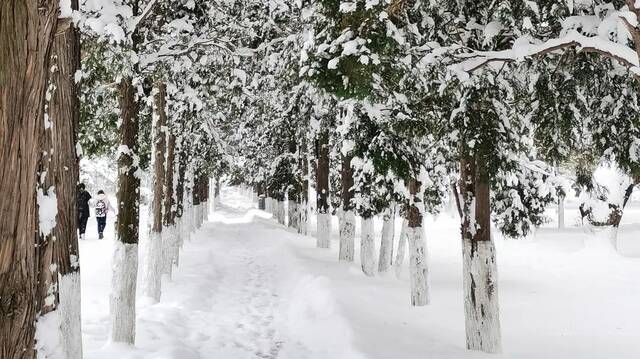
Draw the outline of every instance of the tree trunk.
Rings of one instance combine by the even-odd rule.
[[[45,342],[38,344],[38,355],[42,357],[56,356],[72,359],[82,359],[81,316],[81,299],[78,244],[76,216],[76,195],[78,179],[78,160],[76,152],[76,137],[79,119],[79,94],[75,76],[76,72],[80,67],[80,45],[79,32],[69,19],[60,19],[52,49],[50,83],[54,87],[48,104],[49,126],[45,131],[41,148],[45,153],[41,171],[44,182],[41,187],[41,195],[49,194],[57,203],[57,213],[55,219],[55,226],[49,235],[40,235],[44,245],[40,247],[40,280],[39,311],[42,316],[51,310],[57,310],[57,343]],[[78,9],[78,2],[74,0],[71,4],[73,9]]]
[[[463,252],[463,276],[466,336],[468,349],[494,353],[501,352],[501,341],[498,296],[498,283],[495,247],[491,237],[490,228],[490,198],[489,179],[480,161],[472,159],[462,159],[461,164],[461,182],[460,186],[464,197],[462,230]]]
[[[220,182],[220,178],[218,177],[217,176],[215,181],[214,200],[214,205],[216,209],[220,204],[221,199],[220,194],[221,185]]]
[[[264,181],[260,181],[257,185],[258,203],[258,209],[261,210],[266,210],[266,200],[265,189],[265,185]]]
[[[408,225],[408,220],[404,217],[400,233],[398,240],[398,249],[396,253],[396,258],[394,262],[395,273],[397,278],[400,279],[402,278],[402,273],[403,265],[406,254],[407,239],[406,237]]]
[[[348,155],[342,155],[341,180],[341,191],[342,213],[339,219],[339,234],[340,238],[339,251],[339,260],[351,262],[354,260],[355,244],[355,217],[354,206],[352,202],[354,195],[353,185],[354,187],[353,171],[351,165],[352,156]]]
[[[300,217],[299,213],[297,196],[292,200],[293,199],[288,199],[288,227],[296,229],[296,231],[299,231],[299,221]]]
[[[200,207],[200,196],[199,189],[200,177],[196,176],[193,180],[192,193],[192,202],[193,206],[191,215],[191,219],[192,225],[190,229],[193,233],[199,227],[198,220],[197,221],[198,216],[198,212]]]
[[[67,20],[69,27],[61,29],[59,24],[54,44],[54,52],[57,57],[57,70],[53,76],[53,82],[57,88],[50,104],[49,113],[54,122],[54,131],[56,135],[54,139],[54,156],[57,166],[56,194],[58,199],[58,208],[57,225],[54,231],[56,237],[55,248],[58,272],[60,276],[58,281],[60,329],[62,357],[69,359],[79,359],[83,358],[81,324],[81,291],[78,236],[77,238],[76,198],[77,184],[79,180],[79,169],[76,145],[80,114],[79,86],[76,82],[76,74],[80,67],[80,33],[69,18],[61,21],[66,25]],[[71,7],[75,10],[79,9],[79,0],[71,0]]]
[[[317,164],[317,202],[317,247],[322,248],[330,248],[331,221],[331,215],[329,211],[329,160],[329,137],[328,132],[324,131],[319,134],[317,146],[318,159]]]
[[[174,134],[169,131],[168,136],[166,166],[165,181],[164,186],[165,190],[164,199],[164,213],[163,224],[165,229],[163,233],[163,260],[162,273],[171,277],[172,273],[172,268],[176,254],[179,250],[177,242],[177,235],[175,225],[175,218],[176,214],[175,210],[174,187],[175,146],[176,139]]]
[[[185,220],[185,211],[186,205],[185,200],[186,163],[187,156],[182,144],[180,147],[178,166],[178,176],[176,188],[176,209],[175,213],[176,221],[176,237],[178,248],[179,249],[183,244],[185,237],[185,229],[186,225]],[[176,266],[179,266],[179,257],[180,253],[178,249],[175,258]]]
[[[410,195],[409,207],[407,211],[407,220],[406,237],[409,249],[410,257],[411,298],[412,305],[417,306],[423,306],[429,304],[430,300],[429,275],[427,248],[422,224],[424,219],[420,209],[422,201],[422,196],[421,183],[414,179],[409,179],[408,184]]]
[[[113,270],[111,299],[110,303],[111,319],[111,341],[135,344],[135,303],[138,262],[140,180],[137,176],[138,166],[138,137],[139,129],[137,92],[131,77],[124,77],[118,85],[119,103],[121,113],[120,138],[121,147],[118,159],[118,185],[117,194],[118,218],[116,230],[117,235],[112,266]]]
[[[560,229],[564,229],[565,227],[565,210],[564,208],[565,198],[564,196],[560,196],[558,200],[558,228]]]
[[[378,270],[381,273],[386,273],[391,267],[393,260],[393,253],[395,229],[396,206],[394,202],[392,202],[389,208],[385,212],[383,216],[383,224],[379,257]]]
[[[149,234],[146,258],[145,265],[146,263],[145,274],[143,284],[143,295],[150,298],[156,303],[160,301],[161,293],[161,271],[163,242],[164,240],[162,230],[163,230],[162,221],[163,217],[162,208],[163,195],[164,197],[166,137],[165,129],[167,125],[166,102],[166,85],[159,81],[156,85],[157,92],[154,97],[153,148],[153,167],[154,171],[153,182],[153,199],[150,210],[151,216],[151,225]]]
[[[374,224],[372,216],[369,218],[361,217],[361,247],[360,254],[362,271],[368,276],[375,276],[376,260],[374,231]]]
[[[0,357],[10,359],[30,359],[35,357],[34,344],[36,314],[37,276],[37,252],[36,243],[38,216],[36,197],[38,161],[40,157],[39,138],[44,121],[43,112],[50,56],[58,14],[58,0],[39,1],[29,0],[3,0],[0,8],[0,207]]]
[[[299,206],[299,217],[300,215],[298,233],[303,235],[307,235],[308,231],[308,204],[309,194],[308,190],[309,184],[309,170],[307,154],[307,149],[306,140],[307,139],[303,138],[301,148],[300,163],[301,173],[302,171],[301,188]]]
[[[277,202],[277,220],[279,224],[283,225],[287,224],[285,222],[286,213],[285,208],[285,202],[283,198],[284,197],[280,197]]]

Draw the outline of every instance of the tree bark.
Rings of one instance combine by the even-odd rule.
[[[464,200],[463,209],[464,214],[462,224],[463,258],[463,276],[466,336],[468,349],[494,353],[501,352],[501,340],[498,299],[498,283],[495,247],[491,237],[490,228],[490,199],[489,178],[480,161],[470,158],[462,158],[461,163],[461,187]]]
[[[76,146],[80,114],[79,86],[76,82],[76,74],[80,69],[80,33],[70,19],[64,19],[70,23],[63,31],[58,31],[54,43],[54,52],[57,59],[58,70],[53,75],[53,82],[57,88],[50,104],[50,115],[54,123],[54,157],[57,164],[56,193],[58,200],[58,208],[57,225],[54,231],[56,238],[54,247],[57,269],[59,273],[58,288],[59,304],[57,309],[61,318],[60,329],[61,346],[63,357],[70,359],[79,359],[83,358],[81,322],[81,291],[78,236],[77,231],[76,186],[79,180],[79,165]],[[71,0],[71,7],[75,10],[79,9],[79,0]]]
[[[424,235],[423,224],[423,215],[420,207],[422,204],[422,194],[421,183],[414,179],[409,179],[408,184],[410,195],[409,207],[407,211],[407,220],[406,237],[409,249],[410,257],[411,298],[412,305],[421,306],[428,305],[430,300],[429,273],[427,247]]]
[[[34,344],[37,297],[37,265],[38,255],[36,245],[38,214],[36,195],[38,161],[40,157],[39,138],[44,121],[43,112],[51,49],[58,16],[58,0],[31,1],[3,0],[0,7],[0,207],[0,357],[10,359],[30,359],[35,357]]]
[[[165,190],[164,197],[164,213],[163,224],[165,228],[163,236],[163,264],[162,273],[171,276],[172,274],[172,267],[179,251],[175,221],[176,216],[174,190],[175,145],[176,139],[174,134],[169,130],[168,136],[167,151],[165,181],[164,186]]]
[[[50,73],[51,99],[48,105],[48,127],[43,133],[41,149],[44,154],[41,163],[42,195],[55,196],[57,210],[55,226],[48,235],[41,234],[40,256],[40,280],[39,311],[41,315],[56,309],[59,320],[58,334],[59,342],[50,347],[43,343],[38,346],[39,356],[56,355],[71,359],[82,359],[81,318],[81,299],[76,207],[76,195],[79,169],[76,148],[77,131],[80,113],[79,108],[79,93],[75,78],[76,72],[80,67],[80,43],[79,32],[70,19],[59,19],[51,55]],[[78,1],[72,1],[71,5],[73,9],[78,10]]]
[[[322,248],[330,248],[331,221],[331,215],[329,211],[329,160],[329,136],[327,131],[323,131],[319,135],[317,142],[317,170],[316,174],[317,190],[317,247]]]
[[[398,240],[398,248],[396,254],[396,258],[394,262],[394,267],[397,279],[402,279],[402,273],[403,265],[406,254],[407,241],[406,234],[408,226],[408,222],[406,218],[404,218],[402,224],[400,234]]]
[[[121,122],[120,129],[120,142],[121,146],[118,161],[118,184],[117,193],[118,219],[116,228],[117,238],[114,251],[113,264],[112,290],[110,303],[111,319],[111,341],[135,344],[135,317],[136,278],[138,266],[139,216],[140,180],[137,175],[139,169],[138,144],[139,123],[138,116],[138,101],[136,97],[136,88],[131,77],[123,77],[118,86],[118,90]]]
[[[342,213],[339,218],[339,234],[340,238],[339,251],[339,260],[351,262],[354,260],[355,244],[355,217],[354,206],[352,202],[354,195],[353,185],[354,187],[353,170],[351,166],[352,155],[342,155],[341,176],[341,191]]]
[[[156,83],[156,93],[154,97],[153,136],[153,198],[150,210],[151,216],[151,224],[148,239],[145,274],[143,284],[143,295],[149,298],[155,302],[159,302],[161,297],[161,273],[163,241],[163,199],[164,193],[165,171],[166,134],[165,131],[167,125],[166,102],[166,85],[160,81]]]
[[[300,157],[300,164],[302,178],[301,179],[301,187],[299,205],[299,217],[300,215],[298,233],[306,236],[308,232],[308,205],[309,193],[308,189],[309,185],[309,169],[307,153],[308,149],[307,148],[306,138],[303,137],[301,146]]]
[[[383,215],[383,224],[379,257],[378,266],[378,271],[381,273],[386,273],[391,267],[393,260],[393,254],[395,229],[396,205],[393,201]]]
[[[375,274],[376,263],[374,231],[374,223],[372,217],[367,218],[362,216],[361,221],[361,246],[360,250],[361,266],[363,273],[368,276],[374,276]]]

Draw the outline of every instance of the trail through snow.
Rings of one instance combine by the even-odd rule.
[[[84,317],[85,358],[107,358],[202,359],[215,358],[236,359],[251,358],[278,359],[327,358],[362,358],[352,349],[350,329],[340,313],[325,278],[305,273],[287,242],[296,236],[270,220],[264,212],[254,210],[248,200],[235,191],[231,190],[223,193],[226,202],[234,206],[223,204],[183,248],[179,267],[170,281],[164,281],[161,303],[153,305],[138,300],[137,338],[135,347],[107,342],[109,276],[111,241],[83,241]]]
[[[486,358],[531,359],[603,358],[635,359],[640,357],[640,285],[640,259],[624,257],[616,253],[601,234],[590,234],[575,226],[562,231],[550,228],[540,229],[534,238],[518,241],[496,239],[499,268],[499,286],[504,352],[498,356],[469,351],[465,349],[459,220],[454,216],[426,217],[425,226],[430,255],[432,302],[428,307],[411,307],[406,264],[403,268],[404,278],[398,281],[393,274],[367,277],[362,274],[358,252],[354,263],[338,263],[337,222],[333,217],[332,249],[317,249],[314,236],[316,217],[310,219],[310,236],[302,237],[279,225],[265,212],[254,209],[254,203],[237,188],[223,188],[221,206],[182,249],[180,263],[171,280],[163,280],[163,295],[160,303],[153,305],[138,300],[137,340],[135,347],[108,343],[109,293],[112,241],[96,241],[94,221],[88,229],[89,239],[81,243],[83,326],[85,358],[92,359],[378,359],[401,358],[474,359]],[[621,234],[637,241],[638,231],[621,228]],[[639,212],[629,211],[627,218],[635,223],[640,221]],[[144,253],[146,238],[142,237],[140,253]],[[112,239],[113,233],[110,225],[105,235]],[[144,212],[141,228],[146,228]],[[376,247],[380,231],[376,230]]]

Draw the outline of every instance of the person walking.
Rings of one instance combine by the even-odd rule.
[[[99,239],[103,239],[104,237],[103,233],[106,226],[107,216],[108,212],[111,211],[115,212],[103,190],[99,190],[95,207],[95,213],[97,222]]]
[[[92,197],[85,189],[85,185],[81,182],[78,186],[76,201],[77,209],[77,218],[79,234],[80,239],[83,240],[85,239],[85,233],[88,219],[90,215],[89,202]]]

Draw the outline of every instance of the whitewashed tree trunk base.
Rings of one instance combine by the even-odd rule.
[[[564,229],[565,227],[565,211],[564,204],[565,200],[562,196],[559,200],[558,205],[558,228],[560,229]]]
[[[492,353],[501,353],[501,335],[499,315],[497,266],[495,248],[493,241],[479,241],[475,249],[470,241],[464,240],[463,245],[464,299],[466,326],[467,349]]]
[[[368,276],[375,276],[376,260],[374,231],[374,225],[373,218],[361,218],[361,248],[360,252],[362,272]]]
[[[308,207],[306,202],[302,202],[299,206],[299,222],[298,233],[303,235],[307,235],[308,233]]]
[[[298,231],[299,225],[299,213],[298,204],[294,201],[289,200],[288,203],[288,227],[297,229]]]
[[[383,224],[380,250],[378,266],[378,271],[381,273],[386,273],[391,267],[393,260],[393,246],[395,226],[394,222],[395,220],[395,209],[391,209],[389,214],[385,215]]]
[[[411,300],[412,306],[421,306],[428,305],[430,301],[429,272],[428,261],[428,252],[424,235],[424,231],[421,226],[416,228],[406,228],[406,239],[409,245],[410,257]]]
[[[136,279],[138,267],[138,244],[126,244],[119,241],[115,241],[114,248],[113,262],[112,266],[113,270],[110,304],[111,328],[110,338],[112,342],[121,342],[131,344],[135,344],[136,304]]]
[[[142,284],[142,294],[154,303],[159,303],[161,296],[161,271],[163,240],[163,233],[159,232],[150,231],[146,248],[145,261],[144,260],[145,265]]]
[[[161,271],[162,275],[166,275],[170,279],[172,276],[173,256],[175,252],[176,234],[174,225],[169,227],[164,227],[163,232],[163,237],[162,260]]]
[[[397,279],[402,279],[403,275],[403,266],[406,254],[407,240],[406,236],[406,232],[408,227],[408,223],[407,219],[403,219],[402,225],[398,242],[398,248],[396,253],[396,257],[394,263],[394,267]]]
[[[355,253],[355,230],[356,222],[355,213],[352,211],[346,211],[341,214],[339,221],[339,234],[340,238],[339,255],[339,260],[344,261],[353,262]]]
[[[317,248],[330,248],[331,221],[331,215],[327,213],[317,213]]]
[[[60,303],[57,309],[59,313],[60,319],[61,344],[64,359],[83,359],[82,344],[81,319],[81,280],[79,271],[60,276],[59,285],[59,289]]]
[[[277,200],[277,220],[279,224],[284,225],[286,224],[286,220],[285,201],[281,200]]]

